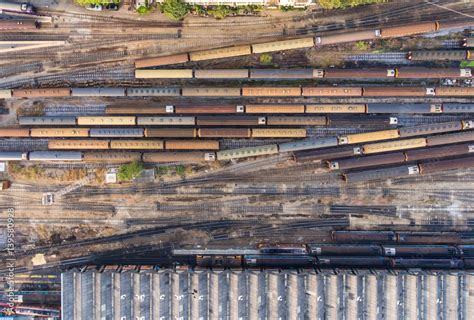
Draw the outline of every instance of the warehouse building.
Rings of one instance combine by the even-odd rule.
[[[328,272],[318,273],[310,271],[299,272],[270,270],[264,271],[222,270],[182,271],[161,270],[140,272],[126,271],[121,273],[88,271],[84,272],[69,271],[62,274],[62,319],[81,319],[143,319],[350,319],[469,319],[474,313],[474,274],[462,272],[367,272]]]

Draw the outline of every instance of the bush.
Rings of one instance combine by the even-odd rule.
[[[144,168],[142,163],[137,161],[135,161],[129,164],[122,165],[119,167],[117,176],[120,182],[121,181],[129,181],[139,176],[143,170]]]
[[[146,4],[137,8],[136,11],[139,15],[145,15],[151,13],[154,9],[154,7],[150,6],[148,3],[148,1],[146,1]]]
[[[386,0],[318,0],[319,3],[322,8],[327,9],[339,9],[358,6],[362,5],[380,3],[386,2]]]
[[[281,12],[299,11],[305,11],[306,9],[306,7],[298,7],[298,8],[291,6],[280,6],[279,8]]]
[[[105,5],[110,3],[114,3],[118,5],[119,5],[121,1],[119,0],[115,0],[111,1],[107,0],[75,0],[76,3],[81,6],[89,6],[90,4],[97,5],[97,4],[101,5]]]
[[[367,51],[369,48],[368,43],[364,41],[357,41],[355,44],[356,49],[360,51]]]
[[[193,8],[182,0],[164,0],[162,4],[161,5],[161,12],[165,14],[167,16],[173,19],[178,20],[182,20],[191,10]]]
[[[179,165],[175,167],[175,171],[177,175],[182,176],[186,175],[185,174],[186,169],[183,165]]]
[[[260,55],[259,60],[261,64],[271,64],[272,62],[272,55],[265,53]]]

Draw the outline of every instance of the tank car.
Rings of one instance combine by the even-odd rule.
[[[383,252],[381,246],[377,245],[364,245],[342,244],[309,244],[308,247],[311,255],[322,256],[382,256]]]
[[[392,267],[392,261],[390,258],[382,257],[367,256],[353,257],[331,256],[326,256],[322,257],[317,257],[317,264],[319,268],[387,268]]]
[[[301,256],[295,255],[290,256],[280,255],[244,255],[244,266],[252,268],[263,268],[267,267],[278,268],[310,268],[315,266],[315,260],[313,257],[302,255]]]
[[[459,234],[453,233],[442,233],[420,232],[398,232],[398,242],[406,244],[458,244],[461,242],[461,238]]]
[[[443,257],[446,258],[459,257],[460,253],[455,246],[441,245],[383,245],[382,247],[385,256],[394,257],[416,257],[439,258]]]
[[[411,259],[397,258],[393,260],[393,264],[394,268],[401,269],[409,269],[418,268],[434,270],[439,269],[462,269],[464,265],[462,260],[458,259]]]
[[[224,268],[235,268],[242,267],[243,263],[242,256],[226,256],[204,255],[206,256],[200,255],[196,255],[196,264],[198,267],[213,268],[217,267]]]
[[[302,244],[273,244],[275,245],[267,244],[260,244],[257,246],[261,254],[265,254],[272,255],[274,254],[279,255],[306,255],[308,254],[306,246]]]
[[[350,243],[359,243],[363,242],[370,243],[395,243],[397,240],[397,234],[392,231],[333,231],[331,234],[332,239],[337,242]]]

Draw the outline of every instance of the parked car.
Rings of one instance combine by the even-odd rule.
[[[108,3],[110,4],[106,4],[105,7],[106,10],[110,10],[115,11],[119,10],[119,6],[117,4],[113,3]]]
[[[91,5],[84,7],[88,10],[95,11],[101,11],[103,10],[103,6],[99,4],[89,4]]]

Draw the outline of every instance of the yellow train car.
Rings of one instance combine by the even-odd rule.
[[[426,147],[427,143],[426,138],[416,138],[414,139],[410,139],[394,141],[380,143],[368,144],[362,146],[362,150],[363,154],[369,154],[386,152],[393,151],[409,149]]]
[[[303,113],[305,112],[305,106],[301,104],[302,105],[284,104],[249,104],[245,106],[246,113],[286,113],[290,114]]]
[[[109,149],[109,140],[86,140],[48,140],[48,149],[55,150],[80,150],[105,149]]]
[[[220,48],[207,50],[203,50],[189,53],[190,61],[200,61],[204,60],[217,59],[226,58],[245,55],[251,55],[251,45],[243,45],[241,46],[236,46]]]
[[[136,125],[136,116],[78,116],[77,121],[78,125],[83,125],[100,126],[105,125],[109,126],[122,125]]]
[[[373,141],[378,141],[382,140],[395,139],[400,136],[398,129],[392,129],[390,130],[386,130],[371,132],[364,133],[352,134],[342,137],[340,142],[341,144],[346,143],[352,144],[357,143],[361,143]]]
[[[30,131],[31,137],[89,137],[89,128],[31,128]]]
[[[150,150],[160,150],[164,149],[164,141],[160,140],[112,140],[110,143],[110,149],[120,149],[127,150],[125,149]]]
[[[255,44],[252,45],[252,53],[258,53],[273,52],[287,50],[295,49],[310,48],[314,46],[314,41],[313,37],[307,37],[303,38],[270,42]]]
[[[306,129],[262,129],[258,128],[256,129],[252,129],[252,138],[302,138],[306,137]]]
[[[148,70],[137,69],[135,72],[135,78],[138,79],[193,79],[193,69],[171,69],[163,70],[165,69],[152,70]]]

